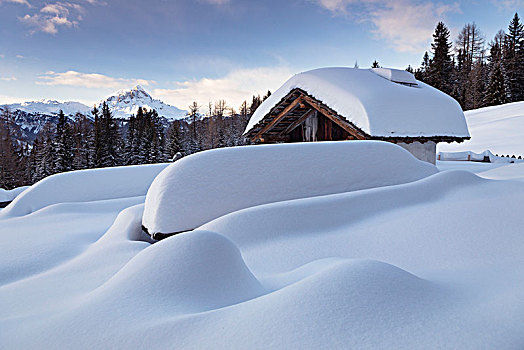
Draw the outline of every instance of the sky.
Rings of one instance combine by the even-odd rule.
[[[250,99],[252,94],[275,90],[294,74],[309,69],[331,66],[344,66],[366,68],[376,59],[381,66],[405,69],[408,65],[419,67],[423,53],[430,49],[431,36],[438,21],[443,21],[451,31],[452,40],[466,23],[475,22],[484,34],[488,43],[499,29],[506,29],[515,12],[524,17],[524,0],[476,0],[462,1],[390,0],[167,0],[79,0],[49,1],[27,0],[0,0],[0,104],[46,99],[79,101],[91,105],[120,89],[141,85],[155,98],[184,109],[194,100],[203,105],[222,99],[236,109],[244,99]]]

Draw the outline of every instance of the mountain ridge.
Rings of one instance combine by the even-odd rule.
[[[156,110],[160,116],[164,117],[169,120],[174,120],[184,118],[188,112],[166,103],[158,99],[154,99],[141,85],[137,85],[131,88],[119,90],[105,98],[96,104],[97,108],[101,109],[102,105],[105,101],[115,118],[128,119],[137,112],[139,107]],[[0,105],[1,108],[7,108],[13,112],[20,111],[31,115],[52,117],[58,115],[59,110],[63,110],[64,114],[69,117],[74,117],[77,112],[91,118],[91,112],[92,108],[80,102],[72,101],[61,102],[56,100],[42,99],[42,100]]]

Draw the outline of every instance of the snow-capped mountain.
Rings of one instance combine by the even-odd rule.
[[[132,115],[136,114],[139,107],[145,108],[149,110],[153,109],[157,111],[159,115],[164,117],[169,120],[179,119],[185,117],[187,112],[176,107],[166,104],[160,100],[153,99],[139,84],[131,89],[125,90],[121,90],[101,101],[99,105],[101,107],[102,103],[106,102],[112,112],[114,117],[119,118],[127,119]]]
[[[149,110],[154,109],[158,112],[159,116],[164,117],[169,120],[179,119],[185,117],[187,112],[176,107],[167,104],[160,100],[152,98],[141,86],[137,85],[131,89],[121,90],[102,100],[97,104],[100,109],[104,101],[106,102],[115,118],[127,119],[137,112],[139,107],[145,108]],[[77,112],[85,115],[91,118],[91,107],[81,103],[72,101],[66,102],[61,102],[54,100],[40,100],[35,101],[11,104],[0,106],[1,109],[6,107],[13,112],[20,111],[32,115],[56,116],[61,109],[66,116],[73,117]]]
[[[89,115],[90,111],[90,107],[83,104],[79,102],[70,101],[66,102],[61,102],[54,100],[47,100],[43,99],[43,100],[19,103],[12,104],[3,106],[8,107],[10,111],[15,111],[19,110],[31,114],[36,114],[52,116],[58,114],[59,110],[63,110],[64,114],[70,116],[74,116],[77,112],[85,115]]]
[[[40,100],[35,101],[3,105],[0,105],[0,113],[7,108],[13,117],[15,129],[18,129],[16,138],[20,140],[32,142],[36,136],[43,128],[46,123],[56,124],[58,120],[58,113],[61,109],[67,117],[73,119],[77,113],[83,114],[92,120],[91,110],[93,108],[79,102],[70,101],[66,102],[61,102],[54,100]],[[100,110],[103,103],[106,102],[115,118],[127,119],[137,112],[138,108],[155,109],[158,113],[160,117],[164,117],[165,123],[172,120],[184,118],[187,112],[176,107],[166,104],[160,100],[152,98],[142,87],[137,85],[133,89],[121,90],[101,101],[97,105]]]

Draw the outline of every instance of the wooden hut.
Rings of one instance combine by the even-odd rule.
[[[259,106],[251,118],[244,135],[253,143],[297,142],[349,140],[381,140],[395,143],[403,147],[422,160],[435,163],[436,147],[437,142],[461,142],[470,137],[463,112],[458,103],[449,96],[430,86],[416,80],[412,74],[406,71],[382,68],[372,69],[337,68],[322,68],[295,75]]]

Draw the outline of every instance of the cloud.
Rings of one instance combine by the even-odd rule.
[[[6,58],[5,57],[5,55],[4,54],[0,54],[0,59]]]
[[[430,40],[437,21],[444,20],[447,14],[461,12],[458,3],[446,4],[423,0],[396,0],[390,1],[368,0],[316,0],[317,4],[330,11],[333,15],[346,17],[361,22],[369,22],[373,24],[372,32],[377,39],[384,40],[387,45],[400,52],[419,52],[425,48]],[[507,0],[511,2],[520,0]]]
[[[16,81],[17,79],[17,78],[13,76],[7,77],[0,76],[0,80],[3,81]]]
[[[244,100],[250,100],[253,94],[264,94],[269,90],[273,91],[282,85],[292,74],[291,70],[287,67],[282,66],[278,67],[262,67],[250,69],[241,69],[235,70],[223,77],[215,79],[207,78],[174,83],[178,86],[173,89],[154,89],[152,95],[180,108],[187,108],[194,100],[203,106],[220,99],[224,99],[229,105],[237,109]]]
[[[32,7],[30,3],[26,0],[0,0],[0,5],[4,3],[13,3],[17,4],[26,5],[28,7]]]
[[[407,0],[405,1],[397,1],[389,3],[385,8],[381,8],[371,12],[371,20],[376,28],[373,32],[376,37],[387,41],[390,46],[401,52],[419,52],[423,50],[432,36],[436,23],[444,18],[444,14],[461,11],[457,4],[450,5],[436,4],[431,2],[415,4]]]
[[[128,88],[131,86],[138,85],[149,86],[156,83],[155,81],[142,79],[137,79],[117,78],[95,73],[83,73],[75,71],[69,71],[61,73],[50,71],[38,77],[41,79],[35,83],[39,85],[58,86],[56,85],[90,88],[108,88],[117,89]]]
[[[86,11],[83,5],[85,3],[92,5],[105,5],[108,3],[97,0],[83,0],[81,4],[76,2],[63,2],[45,3],[36,13],[28,14],[22,17],[19,17],[19,20],[30,28],[30,34],[33,34],[37,32],[43,32],[49,34],[57,34],[60,28],[70,28],[78,26],[79,22],[83,20],[83,16]],[[23,1],[25,0],[15,0],[17,1]]]

